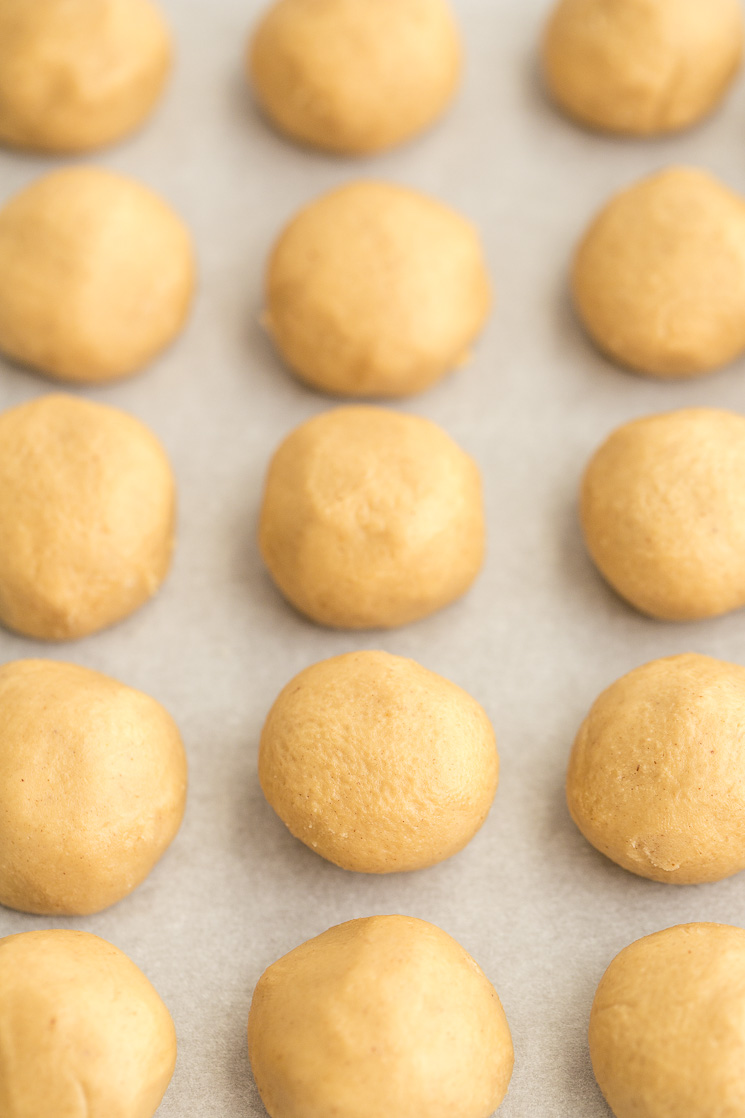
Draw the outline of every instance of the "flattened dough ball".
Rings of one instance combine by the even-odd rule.
[[[171,36],[158,7],[149,0],[0,0],[0,142],[17,147],[57,153],[83,152],[115,141],[137,128],[149,114],[159,98],[171,65]]]
[[[590,843],[624,869],[656,881],[686,884],[717,881],[745,869],[745,668],[705,656],[685,654],[650,662],[619,679],[598,697],[579,731],[573,747],[567,777],[567,801],[572,818]]]
[[[195,269],[190,234],[179,217],[155,193],[133,180],[98,167],[75,166],[47,174],[13,197],[0,211],[0,352],[57,379],[78,382],[104,382],[134,373],[176,338],[186,319],[194,291]]]
[[[558,0],[548,23],[543,45],[543,64],[548,85],[556,101],[569,115],[594,128],[633,135],[653,135],[687,128],[712,111],[722,98],[740,67],[743,49],[743,14],[739,0],[614,0]]]
[[[597,1081],[616,1118],[735,1118],[745,1112],[745,931],[725,924],[696,923],[676,926],[638,940],[617,955],[600,982],[592,1008],[589,1035],[591,1057]]]
[[[596,565],[613,588],[639,610],[659,619],[684,621],[716,616],[745,606],[745,418],[727,411],[707,408],[691,408],[636,420],[615,430],[590,460],[582,482],[581,517],[587,547]]]
[[[460,37],[448,0],[276,0],[261,20],[250,43],[247,61],[249,79],[259,102],[277,128],[301,143],[343,154],[367,154],[397,145],[429,127],[447,109],[460,80],[462,57]]]
[[[297,609],[321,624],[341,628],[391,628],[427,616],[461,596],[469,588],[483,564],[485,529],[480,473],[475,463],[440,427],[425,419],[372,407],[356,406],[330,410],[299,426],[284,440],[271,461],[266,482],[259,531],[261,553],[278,588]]]
[[[345,869],[368,873],[385,873],[412,870],[436,864],[463,849],[482,825],[494,799],[498,777],[498,760],[493,729],[482,707],[461,688],[410,660],[383,652],[365,651],[338,656],[309,667],[289,682],[271,708],[261,737],[259,775],[265,797],[292,833],[316,852]]]
[[[153,1118],[174,1072],[176,1057],[176,1034],[169,1012],[146,977],[127,956],[107,941],[85,932],[59,929],[24,933],[0,939],[0,1113],[6,1118],[140,1118]]]
[[[85,636],[124,618],[154,595],[169,569],[174,539],[176,487],[166,452],[153,434],[135,418],[115,408],[63,395],[48,395],[0,414],[0,622],[19,633],[46,640],[65,640]]]
[[[402,397],[429,387],[456,366],[467,363],[470,346],[485,324],[491,301],[491,287],[479,235],[470,222],[446,206],[418,192],[390,184],[361,181],[330,192],[303,209],[287,227],[275,247],[268,267],[266,324],[285,360],[302,379],[323,391],[351,397]]]
[[[613,197],[590,226],[576,254],[573,271],[573,288],[576,307],[587,331],[600,349],[613,359],[637,371],[664,378],[697,376],[728,364],[745,350],[745,200],[703,171],[686,168],[671,168],[645,179]]]
[[[452,938],[430,923],[404,916],[379,916],[342,923],[295,949],[264,971],[254,993],[248,1024],[249,1053],[257,1087],[271,1118],[390,1118],[394,1115],[421,1118],[489,1118],[505,1097],[512,1071],[513,1051],[508,1024],[496,992],[472,958]]]

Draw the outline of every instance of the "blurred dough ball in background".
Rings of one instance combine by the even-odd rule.
[[[462,62],[460,35],[448,0],[277,0],[261,19],[250,41],[247,60],[249,79],[259,103],[276,126],[295,140],[337,153],[362,154],[375,152],[401,143],[430,126],[445,111],[459,84]]]
[[[158,195],[136,181],[101,168],[78,166],[49,173],[15,195],[0,210],[0,350],[12,359],[62,381],[100,383],[134,373],[169,344],[182,329],[191,304],[195,280],[195,267],[191,236],[182,221]]]
[[[543,65],[549,89],[560,106],[571,116],[590,127],[632,135],[653,135],[686,128],[710,113],[723,97],[740,67],[743,50],[743,13],[740,0],[559,0],[548,22],[543,42]]]
[[[135,130],[150,113],[159,98],[171,66],[171,35],[158,6],[148,0],[0,0],[0,143],[52,153],[82,152],[108,144]]]
[[[484,325],[491,305],[491,286],[479,235],[469,220],[424,194],[395,185],[362,181],[334,190],[308,205],[289,223],[275,246],[268,267],[266,325],[287,363],[303,380],[324,391],[350,397],[401,397],[423,390],[469,359],[469,348]]]

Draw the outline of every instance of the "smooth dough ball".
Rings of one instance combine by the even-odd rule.
[[[466,593],[481,568],[485,547],[485,527],[480,473],[474,461],[438,426],[428,420],[372,407],[356,406],[330,410],[297,427],[282,443],[272,459],[267,476],[259,532],[261,553],[276,584],[295,608],[321,624],[341,628],[391,628],[431,614]]]
[[[659,619],[684,621],[716,616],[745,606],[745,417],[713,408],[691,408],[636,420],[616,429],[594,455],[584,475],[581,496],[581,518],[587,547],[596,565],[613,588],[639,610]]]
[[[363,181],[332,191],[302,210],[281,235],[272,255],[267,274],[267,312],[264,320],[285,360],[302,379],[324,391],[352,397],[401,397],[423,390],[469,359],[469,348],[485,323],[491,305],[491,286],[478,233],[467,219],[423,194],[399,186]]]
[[[190,235],[180,218],[157,195],[136,181],[100,168],[77,166],[49,173],[16,195],[0,211],[0,352],[57,379],[76,382],[104,382],[134,373],[167,346],[183,328],[192,300],[196,272]]]
[[[45,640],[66,640],[84,636],[110,625],[132,613],[155,593],[169,569],[175,529],[175,483],[165,451],[154,435],[135,418],[115,408],[64,395],[48,395],[0,414],[0,622],[15,631]]]
[[[305,144],[347,155],[371,153],[399,144],[430,126],[445,111],[459,85],[462,63],[460,36],[448,0],[276,0],[262,19],[250,43],[247,62],[249,80],[263,109],[280,131]]]
[[[597,1081],[616,1118],[740,1118],[745,1109],[745,930],[712,922],[676,926],[638,940],[617,955],[600,982],[592,1008],[589,1035],[591,1057]]]
[[[743,16],[740,0],[559,0],[547,25],[543,46],[544,69],[549,89],[561,107],[571,116],[593,128],[635,135],[652,135],[686,128],[708,114],[719,103],[739,69],[743,50]]]
[[[703,171],[674,167],[646,179],[613,197],[589,228],[576,254],[573,271],[574,300],[581,320],[595,343],[612,359],[639,372],[663,378],[691,377],[707,373],[736,359],[745,349],[745,200]]]
[[[81,931],[45,930],[12,935],[0,940],[0,1115],[9,1118],[152,1118],[172,1077],[176,1060],[176,1034],[169,1012],[146,977],[123,952],[99,937]]]
[[[345,869],[368,873],[384,873],[413,870],[436,864],[463,849],[482,825],[493,802],[498,780],[498,760],[493,729],[482,707],[461,688],[410,660],[383,652],[365,651],[338,656],[306,668],[285,687],[271,709],[262,733],[259,757],[259,776],[265,797],[292,833],[316,852]]]
[[[295,949],[264,971],[254,993],[248,1024],[249,1053],[257,1087],[270,1118],[404,1118],[489,1118],[507,1093],[513,1065],[513,1049],[508,1024],[497,993],[475,962],[457,942],[430,923],[404,916],[379,916],[342,923]]]
[[[22,148],[61,153],[86,151],[115,141],[137,128],[150,113],[159,97],[171,66],[171,36],[159,9],[150,0],[0,0],[0,142]]]
[[[572,751],[567,778],[567,801],[573,820],[590,843],[624,869],[656,881],[686,884],[717,881],[745,869],[745,668],[700,655],[686,654],[650,662],[622,677],[599,696],[580,729]]]

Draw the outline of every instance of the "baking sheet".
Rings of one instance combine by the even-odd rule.
[[[163,0],[178,40],[178,65],[164,103],[140,136],[97,157],[99,162],[140,178],[172,201],[194,230],[202,280],[193,319],[179,343],[140,378],[84,394],[127,409],[152,426],[172,455],[180,487],[179,543],[173,572],[156,600],[116,628],[77,643],[52,647],[0,632],[1,660],[32,656],[66,659],[104,671],[159,698],[181,726],[190,760],[191,790],[184,826],[171,850],[136,894],[98,917],[48,920],[0,910],[0,935],[52,926],[78,927],[104,936],[128,953],[149,975],[174,1015],[179,1037],[179,1066],[158,1118],[262,1116],[245,1052],[245,1025],[252,989],[261,971],[281,954],[337,922],[368,914],[402,912],[435,922],[462,942],[499,990],[515,1037],[516,1067],[503,1118],[601,1118],[609,1113],[592,1078],[584,1036],[595,983],[616,951],[639,936],[685,920],[745,923],[744,879],[697,887],[660,886],[628,875],[592,850],[573,827],[563,803],[563,777],[573,734],[596,694],[620,674],[654,657],[690,650],[745,663],[745,614],[688,626],[656,623],[633,613],[604,586],[585,557],[574,512],[578,478],[590,452],[617,424],[646,413],[705,403],[745,411],[745,364],[688,385],[650,382],[616,369],[591,349],[573,318],[565,290],[568,255],[588,219],[612,191],[668,163],[700,164],[745,191],[745,93],[741,82],[716,117],[681,137],[650,142],[622,141],[592,135],[567,122],[546,103],[537,75],[536,48],[546,0],[454,0],[467,40],[468,70],[459,102],[435,131],[400,150],[365,162],[332,158],[298,149],[272,133],[253,108],[242,79],[242,44],[263,3],[256,0]],[[255,528],[264,468],[276,444],[292,427],[331,404],[287,375],[258,326],[263,263],[277,231],[301,204],[334,185],[363,175],[389,179],[429,191],[471,216],[482,228],[500,300],[471,366],[401,407],[440,422],[480,463],[484,473],[490,540],[486,569],[468,598],[433,617],[393,633],[326,632],[297,616],[273,590],[256,551]],[[263,801],[256,775],[257,741],[268,706],[292,674],[318,659],[359,648],[382,648],[417,659],[466,688],[484,704],[497,730],[503,770],[495,807],[482,831],[464,852],[439,867],[409,875],[365,877],[336,870],[293,839]],[[61,161],[1,153],[0,194],[4,198]],[[0,369],[0,404],[5,408],[51,389],[42,379],[4,364]]]

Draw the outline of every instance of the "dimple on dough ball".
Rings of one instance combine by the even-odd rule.
[[[466,593],[481,568],[486,543],[480,473],[475,463],[439,426],[425,419],[363,405],[330,410],[297,427],[282,443],[272,459],[266,480],[259,532],[261,553],[276,584],[295,608],[321,624],[341,628],[391,628],[427,616]]]
[[[568,806],[576,825],[592,845],[626,870],[656,881],[684,884],[718,881],[745,868],[745,668],[697,654],[686,654],[653,661],[623,676],[598,697],[579,731],[571,755],[566,785]]]
[[[184,811],[187,779],[186,760],[178,729],[166,711],[152,698],[97,672],[71,664],[28,659],[0,666],[0,904],[22,911],[47,915],[70,915],[96,913],[128,895],[144,880],[177,833]]]
[[[0,142],[18,147],[57,153],[86,151],[113,142],[135,129],[149,114],[160,95],[171,65],[171,38],[159,8],[149,0],[0,0]]]
[[[590,1051],[596,1079],[616,1118],[739,1118],[745,1111],[745,931],[725,924],[696,923],[672,927],[639,940],[617,954],[600,982],[592,1008],[589,1032]]]
[[[15,631],[45,640],[64,640],[85,636],[125,617],[154,595],[169,569],[174,538],[176,486],[164,448],[140,421],[118,409],[56,393],[0,413],[0,622]]]
[[[686,128],[708,114],[719,103],[740,67],[743,49],[743,13],[739,0],[559,0],[548,22],[543,45],[543,65],[549,89],[560,106],[571,116],[593,128],[632,135],[652,135]]]
[[[144,974],[123,952],[101,938],[85,932],[59,929],[21,933],[0,940],[0,1115],[11,1118],[152,1118],[171,1080],[176,1060],[176,1034],[169,1012]]]
[[[582,480],[581,517],[587,547],[596,565],[613,588],[639,610],[660,619],[685,621],[715,616],[745,606],[745,417],[714,408],[692,408],[635,420],[614,431],[592,458]]]
[[[343,868],[370,874],[413,870],[436,864],[461,850],[483,824],[493,801],[498,781],[498,760],[493,729],[482,707],[461,688],[410,660],[383,652],[363,651],[335,657],[307,668],[288,683],[272,707],[263,730],[259,756],[259,778],[267,800],[293,834],[318,853]]]
[[[16,195],[0,210],[0,350],[13,359],[63,381],[104,382],[136,372],[174,339],[186,322],[196,278],[191,238],[181,219],[151,190],[131,179],[100,168],[79,165],[47,174]]]
[[[394,185],[363,181],[332,191],[306,207],[287,227],[275,247],[268,267],[266,324],[285,360],[302,379],[325,391],[345,396],[400,397],[420,391],[468,360],[470,346],[485,323],[491,303],[491,287],[479,235],[467,219],[424,194]]]
[[[575,305],[587,331],[600,349],[613,359],[637,371],[664,378],[689,377],[707,373],[734,360],[745,348],[745,200],[700,169],[672,168],[651,176],[612,198],[591,225],[577,251],[572,272]]]
[[[259,102],[273,123],[291,138],[319,148],[346,154],[369,154],[399,144],[430,126],[445,111],[459,84],[462,61],[460,36],[448,0],[276,0],[262,19],[250,42],[247,60],[248,77]]]
[[[248,1024],[249,1053],[256,1084],[270,1118],[460,1118],[489,1118],[507,1093],[513,1065],[513,1050],[508,1023],[496,992],[474,960],[451,937],[430,923],[404,916],[379,916],[342,923],[295,949],[264,971],[254,993]]]

